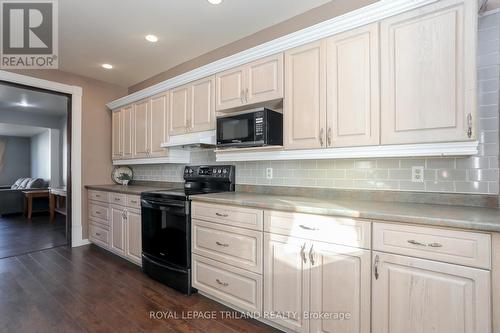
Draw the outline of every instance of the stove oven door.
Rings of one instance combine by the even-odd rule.
[[[184,269],[190,268],[190,226],[189,205],[187,201],[173,200],[163,200],[159,201],[146,199],[142,199],[142,248],[143,254],[152,259],[164,264]]]

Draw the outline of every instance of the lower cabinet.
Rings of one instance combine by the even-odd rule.
[[[126,212],[126,257],[132,261],[136,262],[140,265],[142,262],[142,256],[141,217],[141,211],[132,209],[127,209]]]
[[[110,224],[111,238],[110,249],[114,252],[123,256],[127,255],[126,254],[126,237],[125,239],[126,231],[126,216],[125,207],[120,206],[116,206],[110,205],[111,214],[110,212],[111,219]]]
[[[401,332],[410,333],[433,332],[476,333],[487,333],[491,331],[490,271],[421,259],[377,252],[373,252],[374,272],[373,284],[372,333]]]
[[[370,251],[366,250],[337,245],[266,233],[264,237],[264,311],[280,314],[275,322],[291,330],[298,332],[370,332]]]

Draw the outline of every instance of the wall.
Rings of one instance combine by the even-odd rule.
[[[0,171],[0,185],[12,185],[18,178],[25,177],[30,177],[31,173],[31,147],[30,138],[1,136],[0,138],[7,140],[5,153],[4,154],[4,164]]]
[[[306,12],[263,30],[234,42],[209,52],[156,75],[142,82],[135,84],[129,88],[129,94],[181,74],[210,63],[272,40],[302,29],[341,15],[379,1],[377,0],[335,0],[310,10]]]
[[[66,186],[67,184],[67,154],[68,150],[67,141],[67,120],[68,120],[67,116],[66,116],[61,119],[60,126],[60,166],[61,172],[60,185],[62,186]]]
[[[51,158],[50,153],[51,152],[50,145],[50,132],[47,128],[47,130],[35,136],[31,137],[31,177],[36,178],[41,178],[48,182],[51,178],[50,159]]]
[[[316,187],[358,189],[372,189],[433,192],[499,194],[499,117],[500,19],[500,12],[480,18],[479,33],[478,76],[479,85],[478,104],[478,129],[480,144],[478,156],[459,158],[416,158],[394,159],[348,160],[274,161],[244,162],[235,163],[237,172],[236,179],[238,184],[278,185]],[[155,166],[134,166],[134,178],[138,180],[157,180],[181,182],[183,165],[157,165]],[[193,154],[192,164],[214,164],[216,159],[212,151],[200,151]],[[411,166],[424,166],[424,183],[411,183]],[[265,170],[268,166],[274,168],[274,177],[271,181],[265,178]]]
[[[124,96],[127,94],[127,89],[116,85],[58,70],[15,70],[16,73],[71,85],[82,87],[83,91],[82,102],[82,185],[101,184],[108,184],[112,182],[110,176],[112,170],[111,151],[111,112],[106,108],[106,103]],[[83,214],[82,218],[83,234],[84,239],[88,237],[87,210],[86,190],[82,187],[82,204]]]

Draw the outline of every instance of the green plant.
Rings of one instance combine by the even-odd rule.
[[[129,174],[125,173],[120,173],[120,174],[117,178],[122,181],[126,181],[126,180],[130,181],[131,180],[131,176]]]

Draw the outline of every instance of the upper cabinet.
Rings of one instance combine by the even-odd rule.
[[[475,77],[477,1],[468,1],[446,0],[389,18],[381,22],[381,30],[382,144],[393,144],[459,141],[473,139],[477,136],[474,130],[476,82]]]
[[[134,104],[134,113],[133,120],[134,124],[133,128],[134,148],[134,158],[141,158],[148,157],[150,152],[150,143],[149,139],[150,135],[150,100],[144,100]]]
[[[164,93],[151,98],[150,127],[150,155],[154,157],[162,156],[166,156],[168,154],[168,150],[161,147],[161,143],[162,144],[168,141],[168,93]]]
[[[215,129],[215,110],[214,99],[215,89],[214,84],[215,78],[212,76],[181,86],[170,91],[170,131],[169,135],[175,135],[211,130]]]
[[[379,58],[378,23],[370,25],[339,34],[327,39],[327,54],[326,58],[327,74],[327,146],[332,147],[362,146],[367,145],[376,145],[380,144],[379,133],[380,126],[379,81]]]
[[[117,159],[121,159],[123,154],[123,150],[122,145],[123,145],[122,134],[122,109],[112,111],[112,158],[113,160]]]
[[[262,103],[283,98],[283,54],[280,53],[242,66],[225,71],[216,75],[216,110],[218,111],[256,104]]]
[[[287,149],[294,149],[317,148],[325,147],[326,107],[326,42],[323,40],[295,48],[285,53],[285,88],[284,111],[284,144]]]

